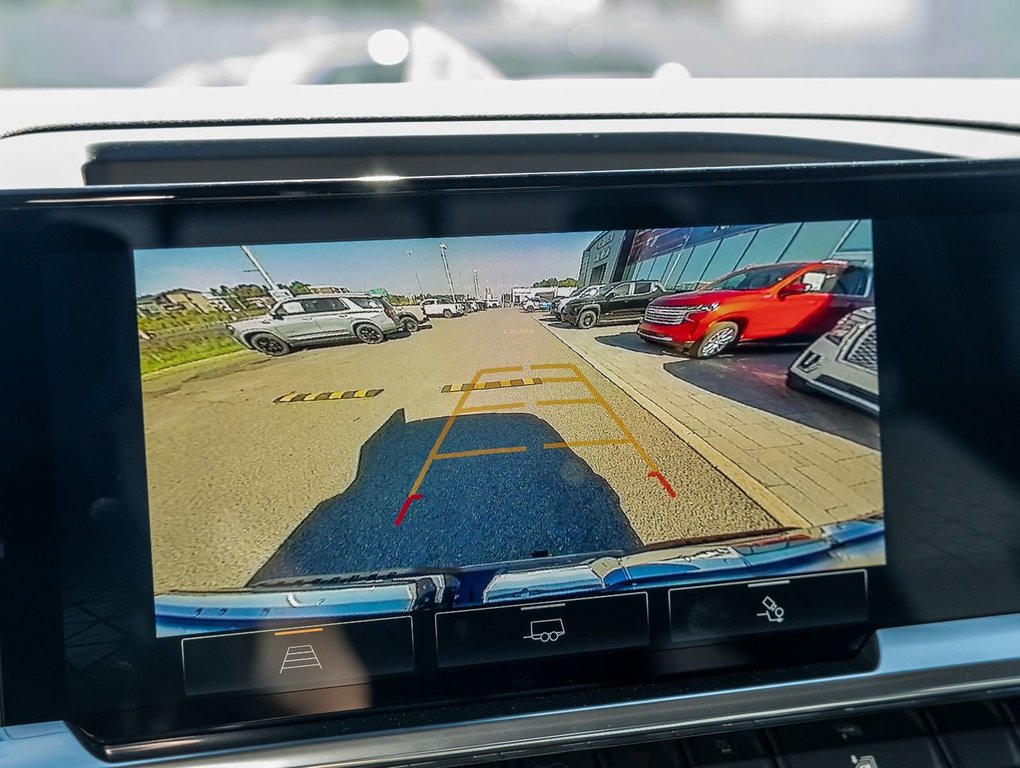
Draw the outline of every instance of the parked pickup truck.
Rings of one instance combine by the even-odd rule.
[[[442,316],[447,318],[464,315],[465,311],[463,304],[432,298],[423,300],[421,306],[423,311],[427,317],[435,317]]]
[[[400,305],[393,307],[398,317],[398,323],[404,331],[411,332],[415,332],[423,328],[431,328],[431,323],[428,316],[421,307],[414,305]]]

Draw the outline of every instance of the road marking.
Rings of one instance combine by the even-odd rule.
[[[437,460],[459,458],[488,455],[516,453],[522,453],[528,449],[524,446],[516,446],[512,447],[470,450],[438,454],[434,458]]]
[[[471,413],[488,412],[502,410],[507,410],[523,408],[527,405],[523,402],[513,402],[515,403],[496,404],[465,407],[460,410],[460,414]]]
[[[473,381],[469,383],[461,384],[444,385],[440,391],[444,393],[459,392],[481,391],[512,387],[526,386],[542,384],[544,379],[538,378],[520,378],[518,379],[507,379],[495,381],[481,382]]]
[[[274,636],[287,636],[301,634],[322,632],[324,628],[320,627],[309,628],[274,632]]]
[[[340,391],[332,391],[312,393],[302,393],[292,392],[276,398],[273,402],[278,403],[311,402],[370,398],[375,397],[385,391],[381,389],[367,389]]]
[[[539,406],[556,406],[579,405],[599,404],[597,400],[590,398],[580,398],[576,399],[550,400],[539,400],[535,402]]]
[[[632,442],[626,439],[597,439],[595,440],[587,440],[547,443],[543,444],[543,448],[547,449],[570,448],[576,447],[595,446],[626,445]]]

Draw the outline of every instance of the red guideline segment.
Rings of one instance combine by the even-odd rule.
[[[660,483],[671,498],[676,498],[676,492],[665,478],[660,472],[649,472],[647,477],[651,478],[653,477],[659,480]]]
[[[396,526],[400,526],[409,508],[413,501],[422,498],[422,494],[414,494],[407,497],[404,502],[395,520],[394,525]]]

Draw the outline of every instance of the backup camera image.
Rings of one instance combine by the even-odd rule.
[[[162,636],[247,629],[271,621],[321,621],[405,614],[436,607],[477,606],[878,565],[884,562],[879,427],[877,337],[870,221],[839,221],[298,244],[261,244],[135,251],[135,265],[157,633]],[[552,643],[559,628],[535,626],[536,638]]]

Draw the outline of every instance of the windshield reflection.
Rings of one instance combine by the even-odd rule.
[[[1020,18],[1011,0],[977,0],[963,5],[946,0],[723,0],[402,0],[384,4],[355,0],[264,0],[258,3],[202,0],[28,0],[0,5],[0,85],[8,87],[187,85],[213,86],[406,82],[565,77],[682,78],[686,77],[981,76],[1016,76],[1020,69],[1013,42]]]

